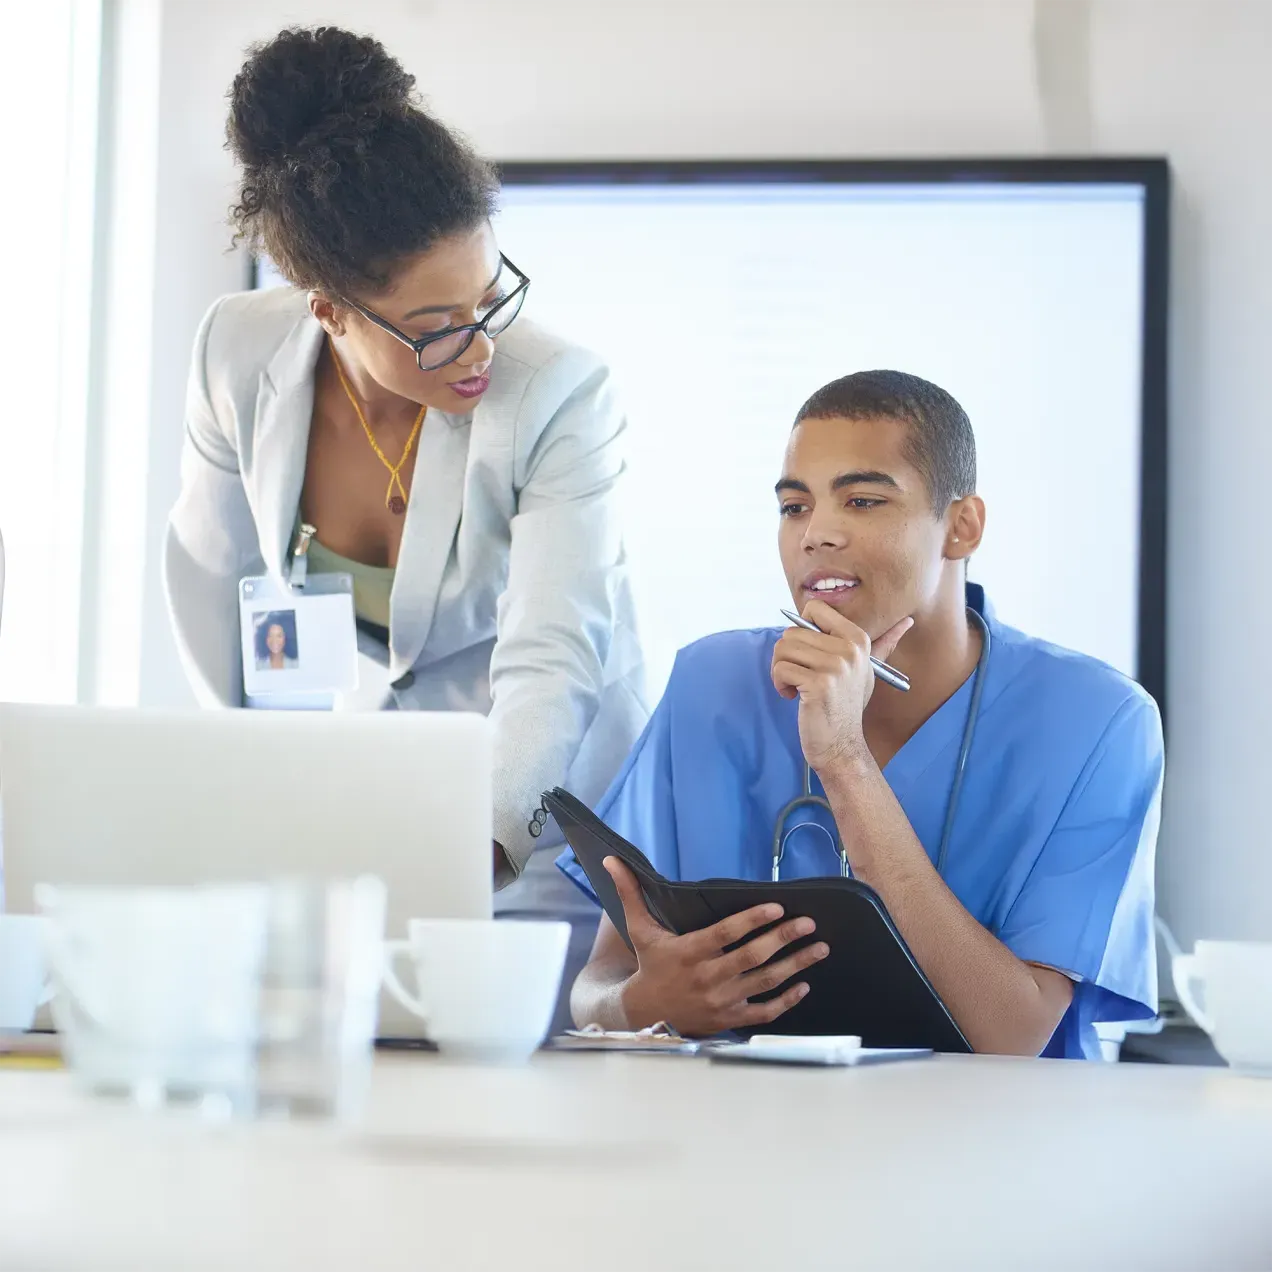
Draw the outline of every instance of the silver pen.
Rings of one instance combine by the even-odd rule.
[[[876,678],[902,692],[907,692],[910,688],[909,679],[901,672],[871,654],[870,659]],[[795,625],[811,631],[822,631],[817,626],[792,611],[780,609],[782,616]]]

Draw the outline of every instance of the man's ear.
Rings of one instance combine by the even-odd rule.
[[[347,327],[347,310],[320,291],[309,291],[308,302],[311,313],[330,337],[339,338],[345,334]]]
[[[946,516],[945,558],[949,560],[968,560],[978,548],[983,537],[985,522],[985,503],[978,495],[970,495],[952,502]]]

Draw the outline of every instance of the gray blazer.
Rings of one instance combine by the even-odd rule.
[[[495,734],[494,831],[519,874],[535,843],[526,829],[544,788],[563,783],[588,802],[601,796],[649,716],[616,500],[625,425],[603,363],[522,318],[497,340],[488,393],[468,415],[429,412],[422,432],[391,600],[390,649],[360,633],[360,685],[337,709],[471,710],[490,714]],[[243,696],[236,595],[238,579],[253,572],[282,575],[297,515],[313,404],[313,376],[324,335],[301,292],[283,289],[225,296],[207,314],[196,337],[187,402],[181,492],[167,526],[163,568],[169,608],[185,669],[202,704],[239,707]]]

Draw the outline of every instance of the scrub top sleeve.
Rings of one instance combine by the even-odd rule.
[[[1161,724],[1154,702],[1138,692],[1121,704],[1086,763],[1021,892],[997,935],[1021,960],[1052,966],[1082,977],[1074,991],[1074,1006],[1085,1021],[1123,1021],[1150,1017],[1156,1012],[1156,952],[1154,928],[1154,864],[1164,766]]]
[[[609,789],[595,809],[596,814],[611,828],[641,850],[660,873],[673,879],[679,876],[671,755],[671,685],[668,689]],[[597,897],[573,852],[568,847],[556,858],[556,865],[595,902]]]

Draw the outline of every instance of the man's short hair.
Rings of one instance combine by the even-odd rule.
[[[816,391],[797,412],[796,425],[807,419],[843,418],[848,420],[891,419],[907,424],[904,456],[923,475],[935,513],[942,517],[952,501],[973,494],[976,489],[976,455],[974,434],[968,416],[954,397],[940,387],[913,375],[887,369],[858,372],[833,381]]]

